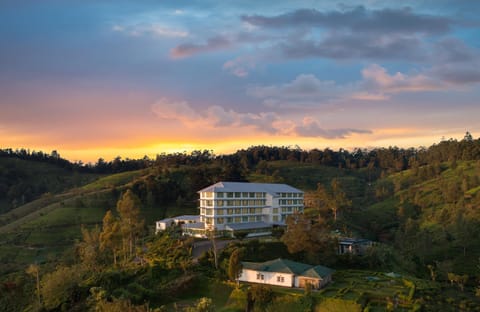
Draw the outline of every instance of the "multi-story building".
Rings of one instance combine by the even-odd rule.
[[[199,205],[200,213],[200,222],[196,224],[188,224],[184,226],[185,232],[194,235],[198,235],[206,230],[234,232],[243,230],[259,234],[271,231],[272,226],[285,224],[287,216],[297,212],[303,212],[304,205],[303,201],[304,193],[300,190],[285,184],[257,183],[229,182],[219,182],[199,191],[200,199]]]

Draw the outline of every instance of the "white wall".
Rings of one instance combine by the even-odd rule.
[[[273,272],[264,272],[245,269],[242,269],[242,272],[239,278],[240,281],[257,283],[262,284],[276,285],[279,286],[292,287],[294,275],[292,274],[288,274]],[[264,280],[257,279],[257,273],[264,274]],[[281,277],[280,276],[284,278],[284,283],[277,281],[277,277]]]

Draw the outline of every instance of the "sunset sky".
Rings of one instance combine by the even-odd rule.
[[[395,146],[408,147],[429,146],[445,138],[461,139],[467,130],[477,139],[480,132],[480,1],[459,0],[391,1],[262,1],[250,0],[238,1],[182,0],[166,1],[37,1],[1,0],[0,5],[0,148],[26,148],[48,152],[56,149],[61,156],[72,161],[94,162],[100,157],[110,160],[117,156],[136,158],[162,153],[209,149],[216,154],[228,153],[254,145],[299,146],[304,149]]]

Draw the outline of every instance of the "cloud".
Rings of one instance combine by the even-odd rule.
[[[338,138],[344,138],[355,133],[372,133],[368,130],[354,129],[323,129],[318,122],[310,117],[306,117],[299,122],[291,119],[285,118],[274,112],[246,113],[242,113],[231,110],[227,110],[222,107],[217,105],[208,107],[203,113],[198,113],[192,108],[188,102],[182,101],[171,101],[166,98],[163,98],[152,105],[152,112],[160,118],[181,122],[185,126],[193,128],[200,127],[211,130],[229,128],[250,128],[256,131],[273,135],[295,136],[306,137],[320,137],[329,139]]]
[[[280,85],[260,86],[252,86],[247,89],[247,94],[253,97],[270,100],[266,104],[269,106],[279,106],[278,103],[282,102],[284,105],[286,101],[302,102],[307,104],[310,103],[320,103],[326,100],[338,97],[338,94],[342,93],[345,87],[340,87],[333,81],[324,81],[320,80],[315,76],[311,74],[300,74],[291,82]]]
[[[414,60],[418,61],[426,58],[426,53],[421,40],[415,37],[396,35],[380,35],[366,34],[340,33],[335,32],[325,36],[322,40],[297,38],[292,40],[287,40],[278,44],[278,47],[287,58],[295,58],[318,57],[337,59],[377,59],[394,60],[398,59],[407,60]]]
[[[411,92],[432,91],[445,89],[446,85],[444,82],[440,81],[421,73],[420,74],[408,75],[398,72],[392,75],[388,74],[386,69],[376,64],[373,64],[362,70],[363,80],[361,84],[368,90],[372,90],[378,93],[385,93],[390,94],[404,92]]]
[[[189,121],[197,119],[198,117],[197,113],[192,109],[186,101],[172,101],[166,98],[162,98],[152,105],[152,110],[154,114],[163,119],[172,120],[179,120],[187,124]]]
[[[442,80],[454,85],[464,85],[478,83],[480,82],[480,50],[469,47],[463,42],[455,38],[446,38],[436,44],[435,49],[437,52],[435,56],[435,63],[430,71],[430,75],[437,77]]]
[[[188,32],[183,30],[175,29],[156,23],[150,24],[139,24],[127,26],[118,25],[114,25],[112,28],[113,31],[125,33],[131,36],[146,36],[146,35],[150,36],[168,38],[183,38],[188,36],[189,34]]]
[[[197,44],[191,43],[187,43],[181,44],[177,46],[170,51],[170,55],[174,58],[182,58],[190,56],[194,54],[213,51],[227,48],[232,45],[231,41],[227,38],[223,36],[216,36],[208,39],[205,43]]]
[[[452,23],[451,19],[445,17],[414,13],[411,8],[397,9],[369,10],[362,6],[359,6],[349,10],[341,11],[321,12],[314,9],[301,9],[271,17],[260,15],[245,15],[241,17],[242,21],[246,22],[258,27],[270,28],[301,27],[318,27],[330,29],[346,29],[356,32],[403,34],[415,34],[419,33],[432,34],[441,34],[449,31]]]
[[[243,57],[238,57],[232,60],[230,60],[224,63],[223,68],[225,70],[236,76],[241,78],[246,77],[248,76],[250,71],[256,67],[256,61],[254,57],[242,56]]]
[[[390,99],[394,94],[423,92],[442,91],[457,88],[448,81],[432,75],[430,70],[422,72],[415,72],[408,74],[397,72],[393,74],[388,73],[387,69],[377,64],[371,64],[361,71],[362,79],[351,83],[340,85],[333,81],[324,81],[311,74],[300,74],[290,82],[278,85],[256,86],[250,86],[247,90],[247,95],[263,100],[263,104],[267,107],[273,107],[277,109],[300,110],[312,110],[326,104],[330,104],[340,100],[383,101]],[[465,79],[475,79],[476,67],[471,76],[466,76]]]
[[[331,139],[341,139],[345,138],[350,135],[355,133],[362,134],[368,134],[373,133],[369,130],[357,129],[344,128],[336,129],[323,129],[317,121],[309,117],[305,117],[300,125],[295,126],[294,131],[298,136],[307,137],[321,137]]]

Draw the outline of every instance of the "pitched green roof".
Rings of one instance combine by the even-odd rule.
[[[257,271],[268,272],[276,272],[316,278],[323,278],[334,272],[334,270],[320,265],[314,266],[285,259],[278,258],[274,260],[268,261],[262,263],[250,262],[242,262],[243,268]]]

